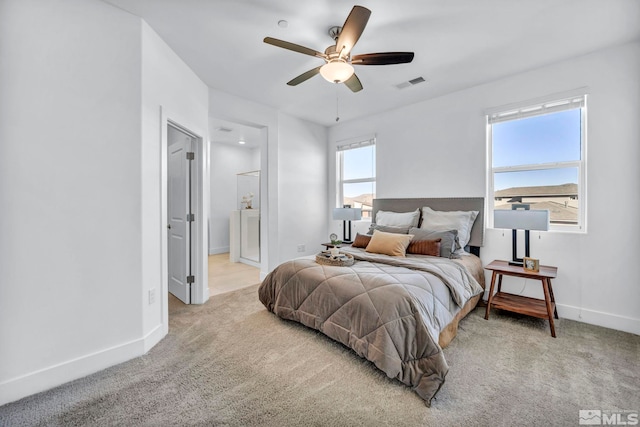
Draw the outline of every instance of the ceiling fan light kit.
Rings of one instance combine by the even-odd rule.
[[[289,50],[323,59],[326,64],[307,71],[286,83],[291,86],[295,86],[318,74],[331,83],[343,83],[353,92],[359,92],[363,87],[355,72],[353,65],[384,65],[410,63],[414,56],[414,52],[395,52],[373,53],[351,56],[351,50],[359,39],[365,28],[371,13],[369,9],[356,5],[352,9],[343,26],[329,28],[329,34],[336,43],[327,48],[324,53],[289,42],[268,37],[262,40],[266,43]]]
[[[334,83],[342,83],[349,79],[354,73],[354,69],[352,65],[343,60],[337,59],[338,60],[333,60],[327,63],[320,68],[320,75],[328,81]]]

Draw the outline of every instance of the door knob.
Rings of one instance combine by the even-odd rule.
[[[168,229],[171,229],[171,225],[169,223],[167,226]]]

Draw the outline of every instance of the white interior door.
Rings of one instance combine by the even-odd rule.
[[[169,125],[167,134],[168,146],[168,275],[169,282],[168,287],[170,292],[186,304],[191,304],[191,285],[192,281],[191,266],[191,223],[189,216],[191,212],[190,205],[190,155],[193,155],[192,148],[194,138],[179,129]]]

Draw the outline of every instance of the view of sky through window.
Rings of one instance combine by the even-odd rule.
[[[496,123],[492,125],[492,155],[493,167],[508,167],[526,165],[535,165],[580,160],[581,154],[581,131],[580,108],[555,113]],[[555,185],[571,183],[578,184],[578,168],[559,168],[532,171],[504,172],[495,174],[494,189],[499,190],[514,187]]]
[[[348,180],[367,178],[375,177],[375,144],[367,146],[343,151],[344,174],[343,179]],[[365,194],[371,194],[375,193],[375,185],[370,182],[364,183],[353,183],[345,184],[344,189],[344,197],[356,197]]]
[[[343,179],[347,180],[365,178],[369,178],[375,176],[375,145],[370,145],[368,146],[362,147],[344,151],[344,155],[343,159],[344,165],[344,174]]]

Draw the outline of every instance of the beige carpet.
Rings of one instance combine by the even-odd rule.
[[[583,409],[620,410],[640,410],[640,336],[633,335],[565,320],[557,322],[558,339],[550,338],[547,322],[493,311],[490,321],[483,320],[484,309],[477,309],[462,321],[459,335],[445,351],[450,368],[447,380],[430,409],[406,386],[391,379],[346,348],[307,328],[278,319],[261,305],[257,298],[257,285],[220,296],[201,306],[185,306],[171,300],[170,334],[144,356],[43,393],[0,407],[0,426],[168,426],[177,425],[226,426],[397,426],[578,425],[578,410]]]

